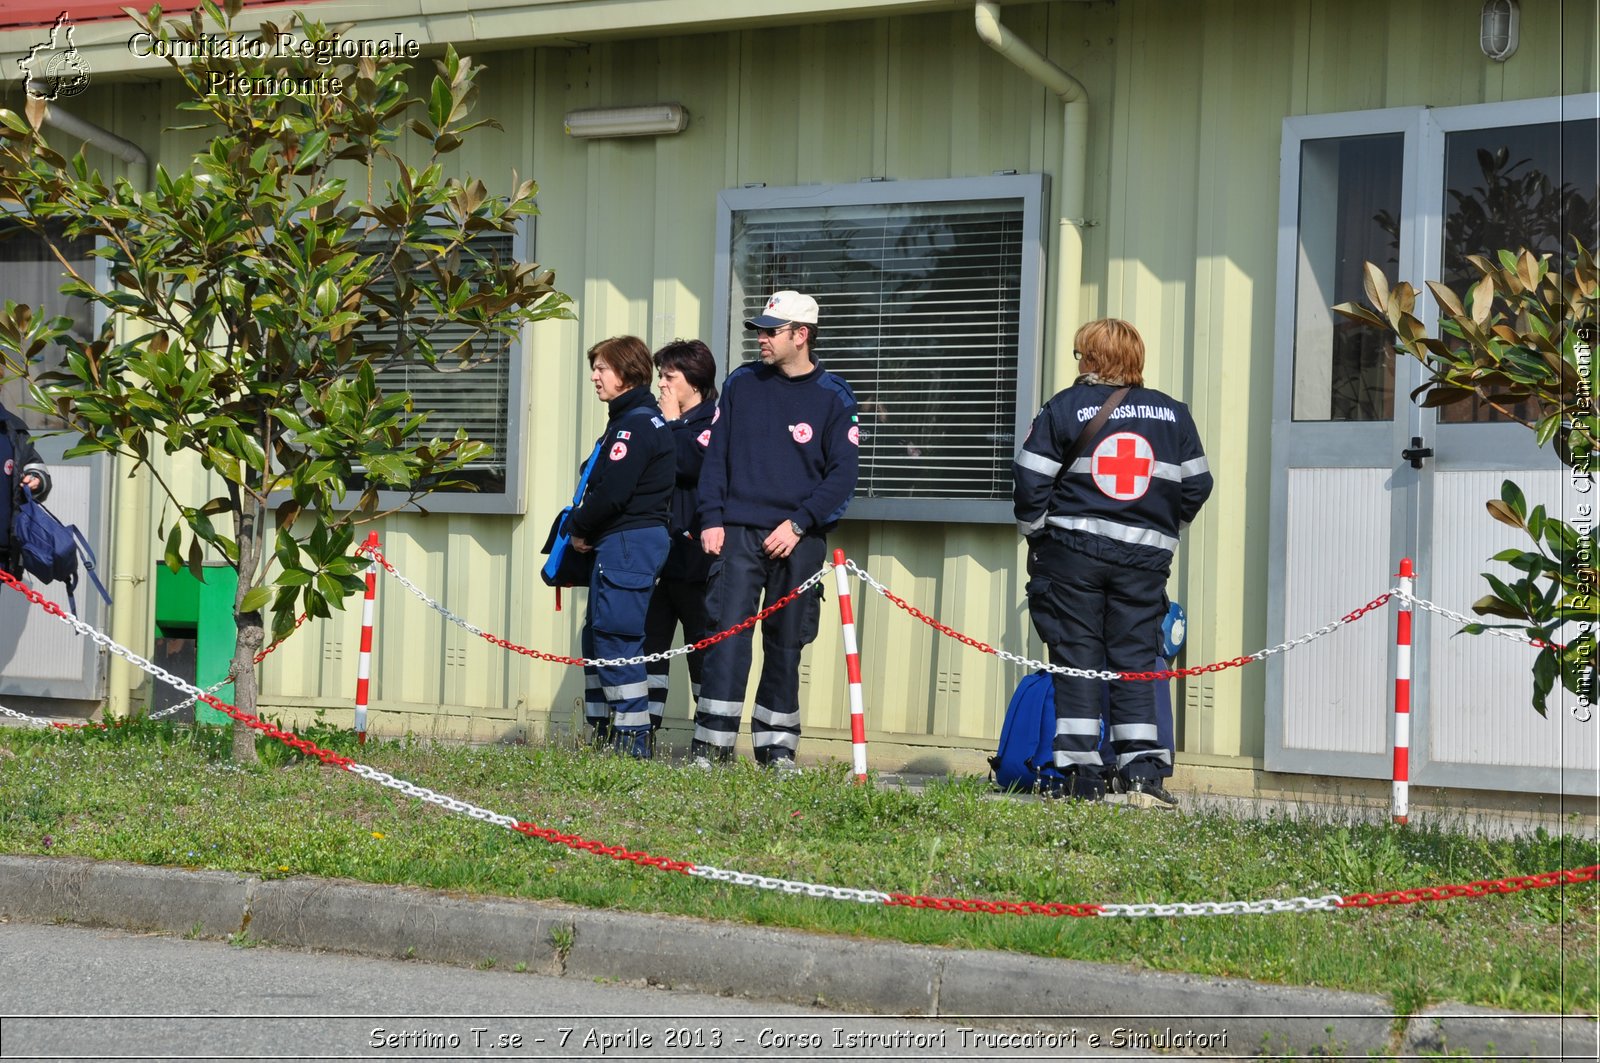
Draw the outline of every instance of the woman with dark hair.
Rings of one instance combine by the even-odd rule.
[[[715,359],[701,340],[674,340],[655,353],[661,408],[672,431],[676,452],[676,487],[672,497],[670,525],[671,547],[646,616],[645,653],[651,654],[667,650],[680,623],[687,641],[696,641],[709,633],[705,599],[706,586],[712,559],[699,544],[698,483],[716,404]],[[651,730],[661,727],[668,693],[670,660],[648,663]],[[692,699],[699,698],[703,653],[688,654]]]
[[[653,367],[648,347],[637,336],[607,338],[587,351],[595,395],[608,405],[609,421],[582,499],[569,516],[572,547],[595,555],[581,649],[586,659],[615,659],[641,656],[644,642],[645,617],[655,582],[668,553],[668,507],[674,484],[675,457],[672,438],[649,386]],[[585,716],[599,743],[611,738],[619,750],[643,759],[651,756],[647,675],[643,664],[586,666]]]

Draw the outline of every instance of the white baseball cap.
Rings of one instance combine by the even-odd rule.
[[[818,324],[818,305],[815,299],[792,290],[783,290],[775,293],[769,298],[761,314],[745,321],[746,329],[775,328],[792,323]]]

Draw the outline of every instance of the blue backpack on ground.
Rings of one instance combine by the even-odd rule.
[[[21,489],[23,498],[14,515],[12,533],[24,569],[43,583],[60,582],[65,585],[71,613],[77,614],[75,595],[81,566],[106,604],[111,605],[111,598],[95,572],[96,558],[86,539],[75,525],[64,525],[44,505],[33,500],[31,490],[24,485]]]
[[[1022,678],[1008,703],[996,755],[988,759],[995,786],[1003,790],[1037,791],[1058,788],[1064,781],[1064,776],[1053,766],[1053,751],[1056,728],[1052,678],[1048,672],[1039,671]]]

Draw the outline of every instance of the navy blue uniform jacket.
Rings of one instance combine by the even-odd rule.
[[[798,522],[809,534],[831,530],[842,516],[856,487],[859,462],[857,405],[852,391],[843,379],[815,365],[807,374],[791,378],[764,364],[753,363],[742,366],[727,376],[711,428],[711,438],[700,480],[700,514],[702,527],[744,526],[769,531],[788,519]]]
[[[674,487],[676,460],[672,436],[649,387],[637,387],[609,401],[609,418],[604,439],[582,501],[569,518],[570,533],[593,543],[606,533],[668,524],[668,504]]]
[[[1102,383],[1077,383],[1051,398],[1037,416],[1014,463],[1014,513],[1023,534],[1031,538],[1045,533],[1077,551],[1111,563],[1168,573],[1181,529],[1192,521],[1211,492],[1213,482],[1194,421],[1186,405],[1155,389],[1133,387],[1098,435],[1066,471],[1060,466],[1068,450],[1116,387]]]

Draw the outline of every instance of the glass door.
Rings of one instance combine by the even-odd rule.
[[[1274,642],[1312,631],[1382,592],[1414,527],[1419,472],[1399,456],[1418,430],[1418,411],[1409,398],[1420,374],[1383,331],[1346,320],[1331,310],[1339,302],[1364,302],[1364,262],[1376,262],[1390,276],[1414,276],[1416,251],[1414,168],[1406,164],[1415,153],[1419,108],[1286,119],[1283,145],[1278,278],[1292,288],[1278,297],[1273,435],[1273,518],[1269,567],[1269,631]],[[1265,758],[1268,769],[1380,778],[1389,771],[1388,661],[1393,637],[1381,622],[1369,621],[1271,660],[1268,677]]]
[[[1423,183],[1428,195],[1421,227],[1429,252],[1428,273],[1460,294],[1481,275],[1467,257],[1526,248],[1564,272],[1578,240],[1591,251],[1600,245],[1600,120],[1593,95],[1445,109],[1429,113],[1422,140]],[[1576,699],[1558,690],[1546,719],[1531,704],[1533,650],[1502,639],[1459,635],[1457,626],[1438,617],[1418,618],[1413,727],[1413,781],[1435,785],[1595,794],[1599,721],[1585,720]],[[1419,593],[1461,613],[1489,590],[1482,573],[1517,578],[1510,566],[1489,559],[1501,549],[1532,549],[1526,535],[1487,516],[1485,501],[1499,497],[1503,479],[1515,480],[1530,502],[1575,525],[1584,524],[1582,504],[1594,504],[1593,480],[1563,467],[1551,447],[1538,448],[1530,425],[1540,415],[1531,403],[1475,401],[1423,412],[1422,434],[1433,451],[1420,485]],[[1436,334],[1436,312],[1429,301],[1427,325]]]

